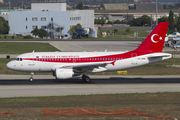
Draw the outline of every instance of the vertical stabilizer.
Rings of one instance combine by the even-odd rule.
[[[153,52],[151,53],[156,52],[162,52],[163,47],[165,38],[166,35],[169,22],[160,22],[148,36],[144,41],[135,51],[138,52],[151,52],[149,53]]]

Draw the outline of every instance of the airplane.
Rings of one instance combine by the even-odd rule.
[[[52,72],[56,79],[68,79],[73,77],[76,76],[82,75],[82,79],[85,83],[90,81],[90,76],[89,78],[88,73],[104,72],[109,71],[115,71],[124,70],[141,66],[157,62],[168,59],[172,57],[172,55],[168,53],[162,53],[163,46],[169,22],[160,22],[155,28],[147,37],[144,41],[137,49],[127,52],[91,52],[37,52],[25,53],[18,56],[13,60],[7,63],[7,68],[16,71],[31,72],[31,76],[29,80],[33,82],[33,78],[34,72]]]

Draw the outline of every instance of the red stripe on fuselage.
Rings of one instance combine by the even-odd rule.
[[[113,61],[126,59],[131,58],[138,56],[144,55],[147,54],[151,54],[149,53],[139,52],[131,51],[126,53],[114,55],[102,56],[92,57],[94,56],[90,57],[86,57],[70,58],[40,58],[42,57],[36,58],[23,58],[23,60],[39,61],[40,62],[55,62],[56,64],[56,62],[60,63],[58,62],[63,63],[81,63],[94,62],[98,62]]]

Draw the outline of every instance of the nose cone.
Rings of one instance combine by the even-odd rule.
[[[6,66],[8,69],[13,70],[13,66],[12,61],[11,61],[7,63]]]

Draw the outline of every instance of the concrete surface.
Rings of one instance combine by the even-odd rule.
[[[105,94],[126,93],[136,93],[157,92],[180,92],[180,75],[178,76],[173,76],[175,75],[169,76],[119,76],[90,76],[92,80],[91,81],[90,83],[83,83],[80,77],[73,78],[68,80],[56,80],[53,76],[47,75],[35,75],[34,78],[34,82],[29,82],[28,78],[29,80],[30,75],[0,75],[0,96],[1,98],[8,97],[22,97],[43,96],[54,96],[75,95],[80,95],[101,94]]]

